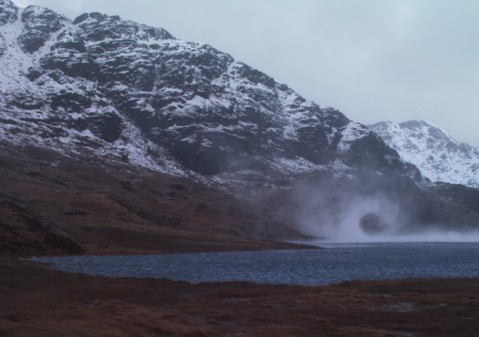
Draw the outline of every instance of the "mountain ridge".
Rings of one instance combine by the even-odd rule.
[[[301,97],[287,86],[215,49],[211,46],[177,40],[164,29],[143,25],[98,13],[84,13],[72,21],[47,9],[30,5],[12,22],[11,15],[2,28],[2,36],[8,42],[3,59],[7,64],[0,81],[2,96],[0,104],[4,140],[15,143],[41,143],[68,153],[88,150],[97,155],[111,156],[168,173],[225,179],[222,175],[234,172],[315,172],[322,171],[339,172],[339,168],[350,169],[369,166],[377,170],[403,169],[401,160],[371,132],[363,125],[352,122],[337,110],[322,107]],[[49,28],[44,22],[56,22]],[[3,5],[12,3],[7,0],[2,0]],[[27,123],[29,128],[18,126]]]

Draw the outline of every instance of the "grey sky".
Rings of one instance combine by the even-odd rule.
[[[479,146],[479,0],[243,0],[239,1],[215,0],[13,0],[20,5],[36,4],[47,7],[73,18],[84,12],[98,11],[166,29],[176,37],[184,40],[208,43],[215,47],[287,84],[303,96],[321,105],[338,108],[354,121],[370,123],[386,120],[400,122],[412,119],[423,119],[441,127],[459,140]]]

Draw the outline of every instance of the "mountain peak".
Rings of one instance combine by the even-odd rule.
[[[386,143],[397,151],[403,159],[414,164],[420,169],[422,174],[433,181],[440,181],[467,185],[473,187],[479,187],[479,150],[472,146],[456,140],[445,131],[438,127],[428,122],[415,120],[397,124],[389,122],[382,122],[371,125],[370,128],[380,136]]]
[[[412,132],[422,132],[433,140],[438,141],[460,143],[454,138],[441,128],[440,127],[426,121],[418,120],[413,120],[405,122],[399,124],[399,127],[404,130],[409,130]]]
[[[433,124],[423,120],[411,120],[409,121],[403,122],[399,124],[400,126],[407,127],[438,127],[434,125]]]
[[[98,42],[107,39],[111,40],[120,39],[138,39],[142,41],[155,40],[175,39],[172,35],[164,29],[160,28],[156,28],[126,20],[122,20],[118,15],[111,16],[97,12],[93,12],[89,13],[85,13],[77,17],[73,22],[73,24],[79,27],[85,32],[86,32],[89,39]]]
[[[39,50],[50,38],[53,33],[57,32],[65,26],[69,21],[67,18],[47,8],[36,6],[29,6],[23,10],[21,17],[24,27],[23,31],[19,38],[18,42],[23,51],[30,53],[33,53]]]
[[[118,16],[108,16],[108,15],[97,12],[91,12],[89,13],[84,13],[77,17],[73,22],[75,25],[78,24],[85,22],[86,20],[90,20],[98,22],[102,22],[109,19],[109,18],[114,21],[122,19]]]

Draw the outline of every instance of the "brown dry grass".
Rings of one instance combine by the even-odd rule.
[[[265,209],[234,197],[223,191],[184,179],[129,166],[125,164],[85,158],[68,158],[50,150],[34,148],[16,148],[0,143],[0,234],[0,253],[18,255],[76,253],[80,250],[71,245],[70,250],[52,246],[47,240],[53,233],[72,240],[87,253],[94,254],[151,253],[166,252],[270,249],[296,247],[292,245],[270,242],[287,238],[298,238],[299,234],[277,219]]]
[[[260,285],[245,283],[226,283],[191,285],[187,283],[146,279],[111,279],[64,273],[40,269],[31,264],[14,260],[0,260],[0,336],[16,337],[39,336],[103,336],[107,337],[138,336],[259,336],[263,337],[292,336],[435,336],[479,336],[479,279],[447,280],[418,280],[375,282],[353,282],[327,287],[305,287]]]

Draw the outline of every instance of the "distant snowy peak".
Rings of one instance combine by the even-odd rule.
[[[465,143],[456,140],[446,132],[440,128],[424,121],[409,121],[404,123],[396,124],[389,122],[380,122],[369,127],[380,136],[388,145],[396,150],[403,159],[417,166],[423,175],[435,182],[439,181],[457,184],[462,184],[472,187],[479,188],[479,149]]]

